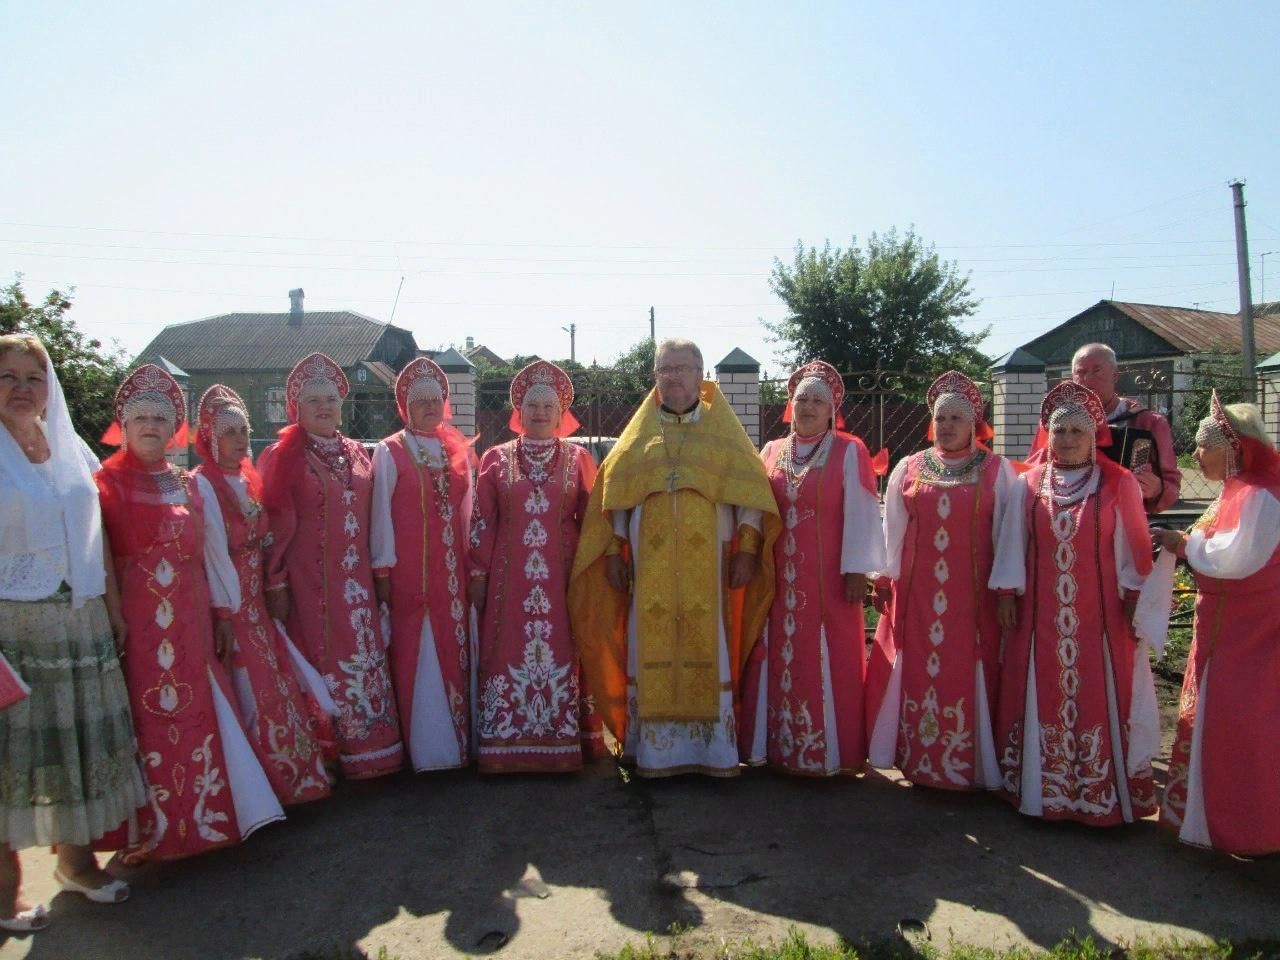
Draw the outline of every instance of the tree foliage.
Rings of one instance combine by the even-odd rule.
[[[1211,395],[1216,389],[1221,403],[1227,404],[1245,401],[1254,382],[1245,376],[1242,359],[1239,354],[1216,353],[1204,355],[1197,359],[1189,388],[1183,396],[1182,408],[1178,417],[1169,416],[1175,436],[1175,448],[1191,450],[1200,421],[1209,415]]]
[[[72,306],[72,294],[52,289],[40,304],[32,304],[27,298],[19,277],[0,291],[0,334],[29,333],[38,337],[44,345],[56,370],[64,392],[75,429],[99,453],[105,452],[98,440],[112,420],[112,410],[115,391],[125,375],[128,363],[122,350],[105,348],[99,340],[87,337],[67,314]]]
[[[953,262],[940,260],[932,246],[924,243],[911,228],[901,238],[894,228],[882,236],[872,232],[863,251],[854,237],[849,250],[833,249],[828,241],[821,250],[798,243],[791,266],[775,259],[769,285],[786,306],[789,314],[779,322],[765,322],[772,342],[780,344],[783,359],[795,366],[816,358],[826,360],[841,370],[909,370],[936,375],[950,368],[983,377],[990,362],[979,348],[990,328],[968,333],[957,322],[973,314],[979,302],[970,291],[968,275],[961,276]]]

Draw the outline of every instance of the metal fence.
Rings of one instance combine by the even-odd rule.
[[[840,409],[847,431],[861,438],[872,454],[887,448],[891,466],[899,460],[928,446],[927,433],[930,421],[930,412],[925,401],[926,391],[935,378],[934,374],[908,370],[869,370],[844,372],[840,375],[845,385],[845,397]],[[762,380],[760,416],[762,442],[785,436],[790,428],[782,419],[786,404],[786,378]],[[982,383],[981,387],[989,408],[991,392],[990,383]]]
[[[345,436],[364,442],[368,446],[396,432],[402,426],[393,395],[389,391],[385,396],[373,395],[350,397],[343,401],[341,431]],[[277,431],[285,425],[283,409],[275,410],[269,401],[260,400],[256,402],[250,401],[250,415],[254,430],[251,445],[255,458],[263,449],[276,441]]]
[[[653,387],[652,375],[645,377],[609,368],[593,368],[571,374],[575,389],[574,414],[582,425],[575,435],[588,443],[598,459],[628,423],[640,403]],[[509,401],[510,378],[481,379],[476,387],[476,426],[479,437],[476,445],[478,453],[515,437],[508,425],[511,413]]]

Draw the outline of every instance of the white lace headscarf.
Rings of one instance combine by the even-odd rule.
[[[23,530],[5,530],[4,542],[24,543],[28,552],[57,548],[60,540],[66,546],[73,608],[81,608],[89,599],[105,594],[102,525],[98,493],[93,477],[99,465],[96,457],[76,434],[54,364],[46,362],[48,396],[43,421],[39,421],[50,449],[49,469],[53,479],[53,492],[61,509],[62,525],[48,522],[53,511],[39,509],[40,502],[50,502],[51,489],[7,429],[0,422],[0,485],[14,489],[34,508],[25,510],[22,517],[7,521],[21,525]]]

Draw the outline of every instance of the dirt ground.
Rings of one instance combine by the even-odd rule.
[[[730,782],[688,777],[659,781],[626,780],[608,763],[573,777],[480,778],[471,773],[404,775],[374,783],[344,784],[332,799],[293,811],[288,822],[267,827],[240,847],[187,862],[128,871],[135,897],[122,907],[96,906],[55,890],[48,851],[24,852],[30,895],[51,901],[54,924],[46,932],[0,945],[0,957],[201,960],[343,956],[355,945],[375,956],[380,946],[405,959],[490,954],[512,958],[587,957],[681,924],[689,945],[741,939],[780,939],[793,924],[818,942],[887,938],[903,918],[926,920],[936,945],[953,938],[978,945],[1051,945],[1071,930],[1109,942],[1141,936],[1264,938],[1280,935],[1280,857],[1248,862],[1187,848],[1149,821],[1109,831],[1025,819],[997,798],[920,790],[878,773],[841,781],[788,779],[755,769]]]

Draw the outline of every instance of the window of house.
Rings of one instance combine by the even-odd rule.
[[[272,387],[266,389],[266,408],[267,420],[274,424],[282,424],[287,421],[286,412],[285,391],[284,387]]]

